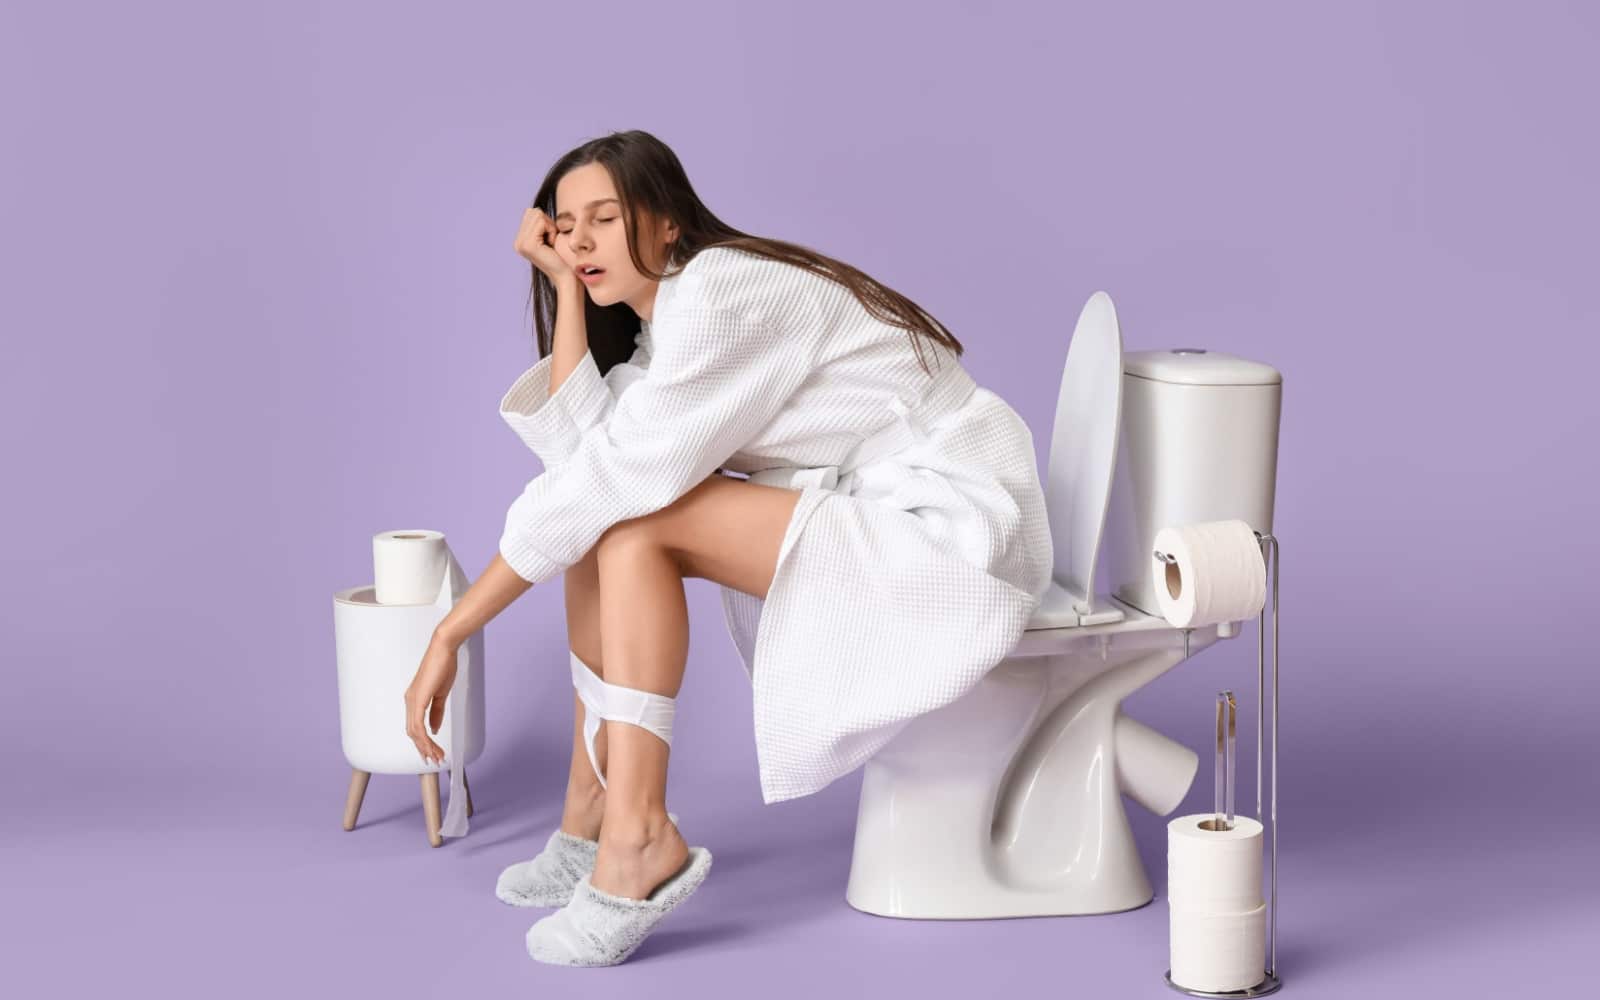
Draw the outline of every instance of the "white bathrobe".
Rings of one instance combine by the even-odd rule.
[[[1030,430],[1012,408],[971,379],[951,351],[917,335],[933,376],[919,368],[909,332],[872,316],[846,288],[802,268],[727,247],[712,247],[658,284],[652,321],[643,325],[632,357],[601,376],[589,353],[550,397],[548,355],[519,377],[501,400],[501,415],[546,467],[509,507],[499,552],[517,573],[535,584],[552,579],[582,558],[611,525],[667,507],[719,468],[801,491],[766,599],[722,588],[727,627],[753,683],[755,738],[763,799],[770,803],[813,793],[863,764],[911,719],[960,698],[1014,647],[1049,583],[1052,547]]]

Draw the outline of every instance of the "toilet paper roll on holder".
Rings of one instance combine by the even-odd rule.
[[[1186,988],[1173,982],[1169,968],[1163,978],[1170,988],[1190,996],[1210,998],[1237,998],[1258,997],[1276,992],[1283,984],[1276,967],[1276,919],[1278,911],[1277,877],[1278,871],[1278,813],[1277,806],[1278,748],[1279,628],[1279,544],[1274,535],[1251,530],[1261,548],[1263,560],[1270,565],[1272,577],[1272,705],[1270,813],[1263,813],[1262,738],[1265,728],[1264,718],[1265,640],[1266,608],[1257,616],[1258,658],[1257,816],[1271,815],[1271,853],[1268,964],[1261,982],[1244,990],[1213,992]],[[1169,563],[1176,562],[1175,556],[1158,551],[1153,552],[1156,559]],[[1189,636],[1193,629],[1184,629],[1185,655],[1189,654]],[[1231,822],[1232,810],[1230,793],[1227,811]]]

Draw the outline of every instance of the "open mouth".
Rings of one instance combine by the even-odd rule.
[[[604,269],[599,268],[589,267],[579,271],[580,277],[586,282],[593,282],[598,280],[605,274]]]

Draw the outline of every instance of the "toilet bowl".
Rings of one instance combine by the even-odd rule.
[[[1261,534],[1271,533],[1282,376],[1268,365],[1194,347],[1124,354],[1114,304],[1105,292],[1096,292],[1079,315],[1064,365],[1044,482],[1053,553],[1053,580],[1016,648],[969,692],[943,708],[913,719],[865,765],[846,900],[856,909],[889,917],[962,919],[1105,913],[1137,908],[1154,897],[1121,796],[1162,817],[1178,809],[1194,780],[1199,754],[1125,714],[1121,701],[1186,659],[1238,632],[1239,623],[1225,622],[1184,631],[1161,618],[1151,566],[1155,533],[1165,526],[1239,517]],[[1109,591],[1095,587],[1103,541]]]

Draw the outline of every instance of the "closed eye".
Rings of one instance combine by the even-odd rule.
[[[616,217],[607,217],[609,218],[597,219],[596,222],[605,222],[616,221]],[[557,231],[562,234],[567,234],[571,232],[571,229],[566,229]]]

